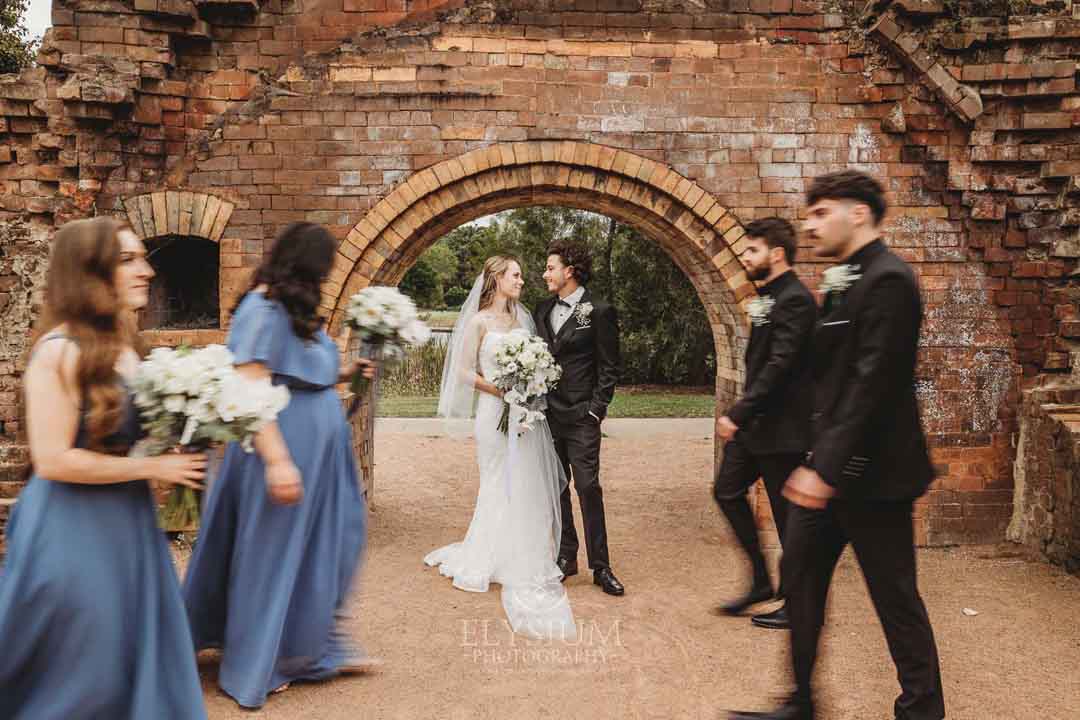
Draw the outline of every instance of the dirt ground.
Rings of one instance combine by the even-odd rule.
[[[213,664],[203,666],[209,718],[310,718],[314,720],[616,719],[714,719],[726,708],[767,708],[788,685],[786,633],[754,629],[746,618],[716,618],[709,610],[742,588],[746,569],[709,494],[713,448],[709,423],[609,421],[603,455],[603,476],[613,567],[628,589],[625,598],[606,597],[584,572],[567,583],[581,634],[575,645],[528,642],[506,631],[497,588],[484,595],[461,592],[420,561],[429,550],[462,537],[470,518],[478,480],[471,442],[433,436],[431,424],[381,421],[377,431],[377,471],[369,554],[348,627],[386,665],[376,674],[294,686],[257,712],[243,711],[215,687]],[[996,547],[923,550],[920,554],[921,585],[939,643],[950,720],[1063,720],[1080,717],[1080,580],[1052,567],[1016,558]],[[888,720],[897,690],[895,671],[850,550],[836,572],[817,680],[822,720]]]

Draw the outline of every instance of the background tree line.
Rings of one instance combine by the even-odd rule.
[[[402,290],[414,298],[421,308],[433,310],[457,310],[466,298],[486,258],[498,253],[512,254],[522,259],[526,283],[522,300],[531,309],[548,296],[542,277],[551,240],[572,236],[591,247],[593,259],[593,278],[589,284],[591,291],[613,302],[619,314],[624,368],[622,384],[712,386],[715,376],[715,358],[712,334],[702,305],[687,277],[655,243],[632,228],[604,216],[580,210],[558,207],[528,207],[497,214],[486,226],[477,223],[461,226],[442,238],[419,259],[400,284]]]
[[[0,0],[0,74],[15,73],[32,64],[37,50],[38,40],[31,37],[24,23],[24,17],[30,0]]]

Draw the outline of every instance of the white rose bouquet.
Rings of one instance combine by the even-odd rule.
[[[351,297],[346,308],[345,322],[360,338],[367,347],[371,357],[377,360],[396,359],[403,355],[405,346],[421,346],[430,340],[430,329],[419,319],[414,302],[394,287],[384,286],[370,286]],[[358,372],[352,379],[352,391],[357,397],[350,408],[350,416],[358,405],[358,398],[367,391],[369,380]]]
[[[494,349],[497,369],[490,381],[504,393],[505,406],[498,427],[501,432],[508,433],[511,410],[520,416],[520,425],[526,430],[530,429],[536,420],[543,419],[546,406],[545,395],[554,389],[563,371],[557,365],[546,344],[542,339],[522,329],[517,329],[499,338]]]
[[[140,365],[133,381],[135,400],[146,437],[133,448],[132,453],[144,456],[161,454],[173,448],[204,450],[216,444],[238,441],[248,453],[252,451],[254,435],[274,419],[289,402],[288,388],[245,378],[235,370],[232,353],[222,345],[210,345],[203,348],[156,348]],[[193,490],[186,487],[174,487],[162,513],[162,520],[168,529],[187,528],[198,519],[198,499]]]

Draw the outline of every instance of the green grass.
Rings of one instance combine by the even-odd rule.
[[[690,418],[713,417],[715,410],[715,398],[712,394],[677,392],[658,392],[654,391],[640,392],[617,392],[609,410],[609,418]],[[403,417],[412,418],[435,417],[438,399],[432,396],[383,396],[379,400],[378,415],[382,417]]]

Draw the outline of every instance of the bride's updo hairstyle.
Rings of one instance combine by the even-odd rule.
[[[483,284],[479,301],[479,310],[484,310],[492,304],[496,295],[498,279],[510,268],[511,263],[517,263],[520,268],[521,263],[516,257],[505,255],[495,255],[485,261],[483,269]],[[513,314],[516,310],[516,301],[510,299],[508,303],[508,310]]]

